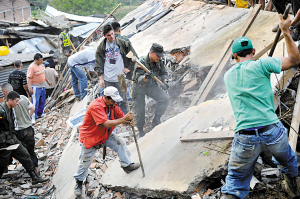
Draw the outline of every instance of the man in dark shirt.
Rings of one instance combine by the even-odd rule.
[[[55,68],[55,66],[58,62],[58,60],[54,58],[54,51],[52,50],[50,50],[49,55],[50,53],[51,57],[47,59],[47,62],[51,63],[50,64],[50,68],[56,69]]]
[[[13,90],[17,92],[18,94],[27,96],[28,91],[26,78],[26,74],[22,71],[21,70],[22,66],[22,62],[20,60],[16,60],[14,63],[14,65],[16,69],[11,73],[10,73],[9,77],[8,82],[9,83],[13,86]]]

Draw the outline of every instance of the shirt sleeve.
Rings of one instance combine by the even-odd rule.
[[[28,104],[28,108],[29,110],[32,106],[33,108],[33,105],[27,97],[26,96],[27,106]]]
[[[32,78],[34,74],[34,71],[32,67],[29,67],[27,71],[27,76],[30,78]]]
[[[115,119],[123,118],[125,115],[123,111],[121,110],[119,106],[115,105]]]
[[[58,76],[58,74],[56,70],[54,70],[55,77],[56,76]]]
[[[268,76],[272,73],[280,74],[279,73],[281,72],[282,68],[282,62],[280,58],[279,57],[271,58],[273,57],[268,57],[266,58],[260,59],[261,64],[263,72],[264,72],[266,76]]]
[[[97,126],[98,125],[102,124],[109,120],[107,115],[104,109],[104,108],[93,107],[90,112],[91,112],[92,117],[94,120]]]

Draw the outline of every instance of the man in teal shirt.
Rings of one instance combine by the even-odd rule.
[[[283,70],[286,70],[300,63],[300,55],[296,45],[293,41],[290,35],[289,27],[291,23],[291,19],[283,20],[281,14],[279,24],[285,38],[288,53],[288,57],[275,58],[269,57],[254,61],[253,58],[255,51],[249,38],[245,37],[240,37],[235,40],[232,45],[232,50],[233,56],[237,63],[225,73],[224,80],[236,121],[235,135],[232,145],[232,149],[228,167],[228,174],[226,178],[226,183],[222,190],[222,195],[221,199],[245,198],[248,194],[250,189],[250,182],[253,175],[255,164],[260,153],[270,153],[280,164],[286,168],[283,170],[287,186],[287,192],[290,198],[294,198],[298,196],[296,181],[298,174],[297,158],[294,152],[289,145],[288,140],[288,134],[287,130],[278,119],[275,112],[272,88],[270,82],[270,77],[271,73],[279,73]]]

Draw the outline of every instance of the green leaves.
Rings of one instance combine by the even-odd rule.
[[[109,14],[117,5],[118,4],[113,1],[115,0],[52,0],[50,5],[54,6],[57,9],[63,12],[67,12],[68,13],[77,15],[86,16],[96,14]]]

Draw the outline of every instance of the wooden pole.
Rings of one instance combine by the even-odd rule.
[[[291,127],[289,133],[289,143],[293,151],[297,151],[296,150],[298,135],[300,119],[300,110],[299,112],[300,106],[300,80],[299,80],[297,92],[296,101],[294,107],[293,115],[292,118]]]
[[[111,16],[121,5],[121,3],[119,3],[117,7],[109,14],[97,28],[95,28],[93,32],[77,47],[77,51],[81,46],[83,46],[93,33],[105,23],[107,19],[111,17]]]

